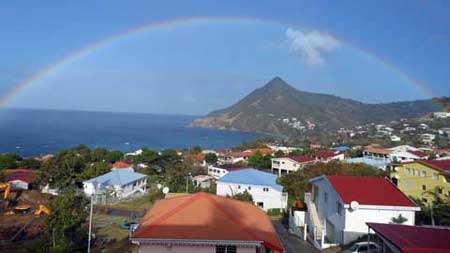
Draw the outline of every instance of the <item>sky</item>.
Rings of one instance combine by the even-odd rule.
[[[0,108],[30,108],[138,112],[201,115],[233,104],[250,92],[278,76],[300,90],[331,94],[370,103],[423,99],[435,96],[450,96],[450,14],[450,1],[300,1],[114,1],[16,1],[5,1],[0,7]],[[152,24],[165,23],[159,27]]]

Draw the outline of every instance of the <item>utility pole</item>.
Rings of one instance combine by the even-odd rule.
[[[92,225],[93,211],[94,197],[96,193],[96,189],[97,185],[96,182],[93,182],[94,189],[92,195],[91,193],[90,202],[90,207],[89,224],[88,242],[88,248],[87,252],[90,253],[91,242],[92,232]]]
[[[186,193],[188,193],[188,185],[189,179],[191,176],[191,174],[190,171],[186,177]]]
[[[433,203],[431,203],[430,208],[431,223],[431,224],[434,228],[435,225],[435,222],[433,214],[433,207],[434,207]]]

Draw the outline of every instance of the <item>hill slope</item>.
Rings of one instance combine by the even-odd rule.
[[[247,131],[262,132],[274,134],[287,135],[304,126],[313,125],[325,131],[330,131],[335,129],[373,122],[385,122],[402,118],[408,118],[417,117],[429,112],[438,111],[440,108],[434,100],[427,100],[380,104],[366,104],[354,100],[341,98],[336,96],[299,91],[285,82],[277,76],[264,86],[255,90],[234,105],[224,109],[212,112],[206,116],[193,121],[189,126]],[[295,128],[291,123],[296,121],[300,122]],[[444,99],[447,104],[449,99]],[[290,125],[286,120],[290,119]]]

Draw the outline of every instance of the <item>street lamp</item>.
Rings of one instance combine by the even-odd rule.
[[[188,184],[189,180],[188,182],[189,178],[191,178],[191,173],[190,171],[186,177],[186,193],[188,193]]]

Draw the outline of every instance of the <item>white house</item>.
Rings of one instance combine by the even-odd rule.
[[[433,115],[434,118],[449,118],[450,116],[450,112],[434,112]]]
[[[290,156],[277,158],[273,158],[271,159],[272,163],[272,173],[278,174],[279,176],[293,172],[303,168],[306,165],[315,161],[314,160],[313,158],[309,156],[302,156],[298,155],[300,156]]]
[[[428,156],[427,154],[423,152],[418,150],[416,151],[409,150],[407,151],[401,151],[395,152],[390,154],[390,160],[392,161],[404,163],[402,162],[409,162],[419,160],[425,160],[429,157]]]
[[[211,182],[214,178],[212,176],[208,175],[197,175],[192,178],[192,182],[194,183],[196,187],[199,187],[203,189],[206,188],[210,188],[211,184]]]
[[[116,200],[118,200],[129,197],[135,194],[144,193],[146,192],[147,176],[143,174],[134,172],[129,170],[120,170],[118,169],[89,180],[83,182],[84,191],[87,196],[96,195],[95,201],[105,200],[105,197],[111,197]]]
[[[398,218],[400,215],[407,219],[403,224],[410,225],[414,225],[415,221],[415,212],[421,210],[414,203],[386,178],[380,177],[344,176],[321,176],[309,180],[312,184],[312,193],[305,193],[305,202],[307,206],[306,221],[306,230],[310,235],[315,246],[321,249],[337,245],[347,244],[361,236],[367,234],[368,228],[365,222],[388,223],[392,222],[392,218]]]
[[[264,172],[251,168],[230,172],[216,181],[217,187],[216,194],[222,196],[233,196],[237,194],[247,192],[252,195],[254,203],[259,207],[265,210],[272,209],[286,209],[287,205],[287,193],[283,192],[283,187],[277,184],[276,181],[277,176],[271,173]]]
[[[325,162],[325,163],[330,161],[335,160],[341,161],[345,159],[345,155],[344,153],[339,151],[340,150],[323,150],[316,152],[313,156],[313,157],[316,161]]]
[[[400,142],[401,141],[401,137],[400,137],[396,135],[391,135],[393,136],[390,136],[391,141],[394,142]]]
[[[235,171],[243,169],[251,168],[253,167],[247,166],[241,166],[229,164],[226,164],[222,165],[212,165],[208,166],[208,174],[216,179],[220,178],[224,176],[228,173],[232,171]]]

